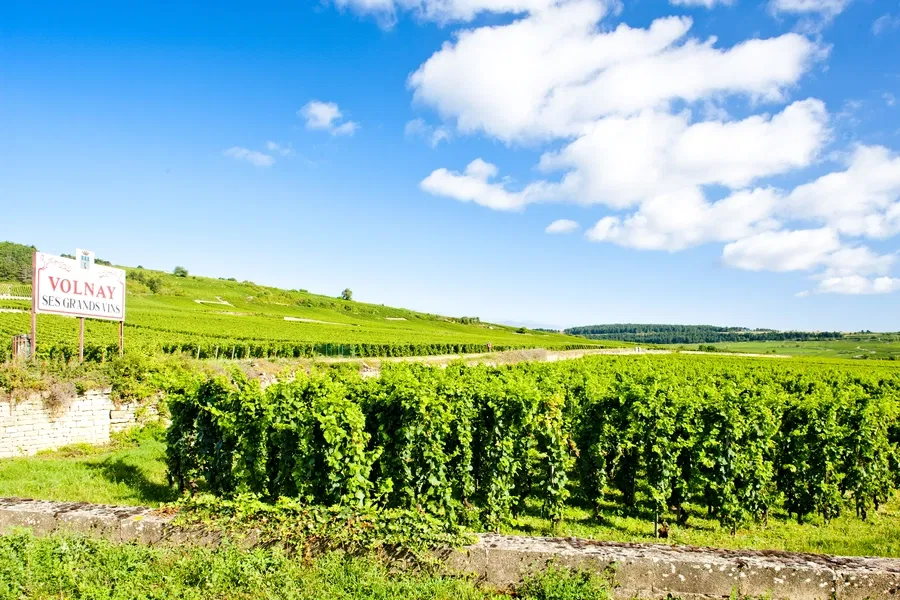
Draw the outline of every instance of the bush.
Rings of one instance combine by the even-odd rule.
[[[453,365],[443,369],[413,364],[386,364],[379,379],[364,379],[348,368],[305,373],[265,389],[236,371],[231,377],[209,377],[170,396],[169,468],[183,490],[201,482],[222,498],[247,493],[271,503],[285,496],[318,506],[373,507],[418,511],[453,526],[476,522],[493,531],[532,503],[551,521],[559,521],[570,491],[592,507],[615,501],[626,511],[638,510],[637,491],[642,490],[658,520],[669,511],[682,523],[689,503],[701,506],[732,531],[750,521],[764,520],[779,496],[799,520],[812,513],[831,520],[850,504],[863,519],[883,504],[900,482],[895,470],[900,456],[900,378],[891,370],[853,377],[825,369],[808,372],[744,362],[693,363],[672,358],[638,362],[605,357],[574,362],[497,367]]]
[[[176,266],[173,270],[173,275],[177,277],[180,277],[185,278],[189,275],[188,270],[181,266]]]

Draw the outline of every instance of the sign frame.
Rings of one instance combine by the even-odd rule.
[[[88,250],[76,249],[76,258],[72,259],[35,251],[32,258],[32,299],[31,322],[31,358],[36,359],[37,338],[36,314],[53,314],[78,318],[80,323],[79,340],[79,360],[83,362],[84,338],[84,318],[119,322],[119,356],[124,354],[124,324],[126,312],[126,281],[127,275],[125,270],[103,265],[95,265],[94,253]],[[85,311],[81,312],[64,306],[66,302],[62,301],[60,309],[40,307],[42,272],[51,268],[68,273],[74,278],[80,275],[84,277],[89,271],[92,283],[82,281],[83,296],[89,289],[94,297],[98,296],[104,300],[113,301],[116,288],[120,290],[121,299],[120,314],[116,315]],[[74,287],[74,294],[78,295],[78,280],[59,280],[60,293],[68,295]],[[68,283],[68,291],[62,291],[62,281]],[[69,302],[83,302],[79,299],[68,298]],[[110,287],[110,283],[115,283],[117,287]],[[48,280],[52,283],[52,277],[47,275]],[[105,280],[106,285],[98,283]],[[105,291],[99,288],[105,286]]]

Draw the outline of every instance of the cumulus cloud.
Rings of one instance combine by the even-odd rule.
[[[869,278],[857,275],[839,277],[829,277],[820,281],[814,292],[819,293],[832,293],[856,295],[863,294],[882,294],[900,291],[900,278],[887,277]]]
[[[690,113],[684,112],[676,115],[654,111],[645,111],[633,117],[610,117],[598,120],[579,138],[558,152],[543,154],[540,165],[543,170],[568,170],[561,183],[564,192],[582,204],[604,204],[616,208],[624,208],[675,190],[706,185],[720,185],[735,189],[743,188],[756,180],[810,165],[828,138],[828,116],[823,104],[816,99],[793,103],[775,116],[761,115],[731,122],[709,121],[690,124]]]
[[[727,244],[723,249],[723,259],[726,264],[736,268],[754,271],[786,271],[809,270],[821,266],[829,255],[842,247],[837,232],[827,228],[811,230],[779,231],[764,232]]]
[[[821,15],[827,17],[833,17],[841,13],[853,0],[771,0],[770,7],[773,12],[780,13],[809,14]]]
[[[585,234],[590,241],[611,242],[622,246],[646,250],[659,250],[676,251],[712,241],[726,242],[751,236],[760,231],[776,228],[779,223],[770,217],[777,197],[776,191],[769,189],[758,189],[738,192],[714,203],[708,202],[698,188],[688,188],[675,192],[656,196],[643,203],[638,211],[625,218],[606,216],[599,221]]]
[[[884,238],[900,233],[900,157],[883,146],[858,146],[849,158],[846,170],[827,174],[811,182],[797,187],[787,197],[782,212],[793,219],[818,221],[845,235]]]
[[[686,37],[693,21],[683,16],[658,19],[645,29],[621,25],[607,32],[596,25],[606,12],[603,5],[590,0],[576,0],[503,26],[482,27],[459,32],[455,43],[446,43],[410,76],[409,83],[416,101],[432,107],[464,133],[483,132],[507,142],[578,136],[598,118],[611,115],[633,115],[647,109],[667,110],[674,101],[693,103],[722,94],[741,95],[759,102],[784,100],[785,93],[823,52],[822,48],[802,35],[790,33],[775,38],[749,40],[727,49],[716,48],[714,37],[705,41]]]
[[[235,159],[245,161],[257,167],[271,167],[275,162],[275,158],[267,154],[241,147],[234,146],[228,149],[223,152],[224,155]]]
[[[822,101],[814,98],[791,100],[789,96],[803,76],[829,52],[819,43],[797,32],[721,47],[716,39],[691,37],[692,20],[685,17],[659,18],[644,28],[602,25],[614,3],[595,0],[442,0],[441,8],[424,0],[393,0],[391,9],[413,10],[426,18],[466,21],[483,11],[517,15],[507,23],[462,29],[408,77],[416,105],[433,109],[444,125],[436,127],[419,118],[406,124],[406,134],[436,145],[455,128],[454,134],[480,134],[508,145],[544,149],[537,166],[541,175],[521,184],[502,176],[498,166],[477,157],[461,171],[436,168],[419,185],[427,193],[503,211],[523,210],[532,203],[567,203],[604,207],[606,214],[585,231],[587,240],[643,250],[676,251],[708,243],[723,244],[722,261],[726,266],[751,271],[804,272],[818,284],[810,293],[880,293],[899,289],[891,275],[897,255],[877,253],[861,243],[865,239],[883,239],[900,233],[900,161],[887,147],[857,146],[838,169],[791,189],[778,189],[776,176],[792,175],[822,162],[835,122]],[[773,12],[825,23],[844,10],[851,0],[769,0]],[[544,229],[549,233],[568,233],[579,228],[576,222],[561,218]],[[669,0],[673,5],[714,7],[728,0]],[[739,114],[745,105],[752,114],[735,120],[725,108]]]
[[[852,247],[843,245],[836,231],[827,227],[813,230],[788,230],[764,232],[726,245],[723,252],[723,260],[728,266],[753,271],[819,271],[812,277],[818,281],[816,288],[797,294],[803,296],[814,293],[862,294],[885,293],[900,290],[897,284],[900,280],[887,275],[896,261],[896,254],[880,255],[864,246]]]
[[[877,18],[873,23],[872,28],[873,35],[880,35],[885,32],[900,28],[900,15],[895,16],[891,14],[887,13]]]
[[[443,126],[434,126],[427,123],[422,118],[417,118],[407,122],[404,129],[405,137],[412,138],[419,138],[424,140],[433,148],[437,147],[442,141],[449,141],[451,137],[449,129]]]
[[[561,3],[566,0],[332,0],[339,9],[349,9],[358,13],[372,15],[384,26],[389,27],[394,24],[400,12],[408,12],[418,19],[437,22],[443,24],[451,22],[467,22],[484,13],[511,14],[523,14],[543,11],[550,7]],[[614,5],[614,0],[608,0]]]
[[[735,0],[669,0],[670,4],[677,6],[694,7],[699,7],[712,8],[718,5],[732,5]]]
[[[314,130],[324,130],[334,136],[345,135],[352,135],[359,127],[358,123],[344,120],[343,115],[337,104],[333,102],[324,102],[316,100],[312,100],[302,107],[297,114],[305,119],[307,129]]]
[[[552,222],[545,228],[545,232],[549,234],[561,234],[570,233],[578,229],[579,225],[577,221],[566,219],[560,219]]]
[[[293,148],[289,145],[282,144],[272,141],[266,141],[266,147],[268,151],[278,154],[282,156],[288,156],[293,154]]]
[[[550,197],[543,182],[534,183],[517,192],[508,190],[506,181],[491,181],[498,175],[498,168],[493,164],[478,158],[469,163],[463,173],[449,171],[443,168],[436,170],[423,180],[420,185],[421,189],[431,194],[449,197],[462,202],[472,202],[491,209],[505,211],[521,210],[525,205]]]

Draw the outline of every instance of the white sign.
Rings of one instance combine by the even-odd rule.
[[[35,255],[35,270],[33,279],[35,312],[120,321],[125,320],[125,288],[126,274],[124,270],[93,264],[88,268],[82,268],[81,255],[75,260],[38,252]]]
[[[75,252],[76,259],[80,261],[81,268],[86,269],[90,269],[94,262],[95,257],[94,252],[88,250],[76,249],[76,254]]]

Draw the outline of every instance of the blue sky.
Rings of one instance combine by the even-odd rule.
[[[900,2],[893,0],[653,0],[337,0],[331,2],[193,3],[141,2],[4,2],[0,8],[0,237],[62,253],[86,246],[116,263],[167,269],[184,264],[190,271],[336,295],[347,286],[362,300],[452,315],[557,326],[617,322],[705,323],[803,329],[900,330],[900,260]]]

